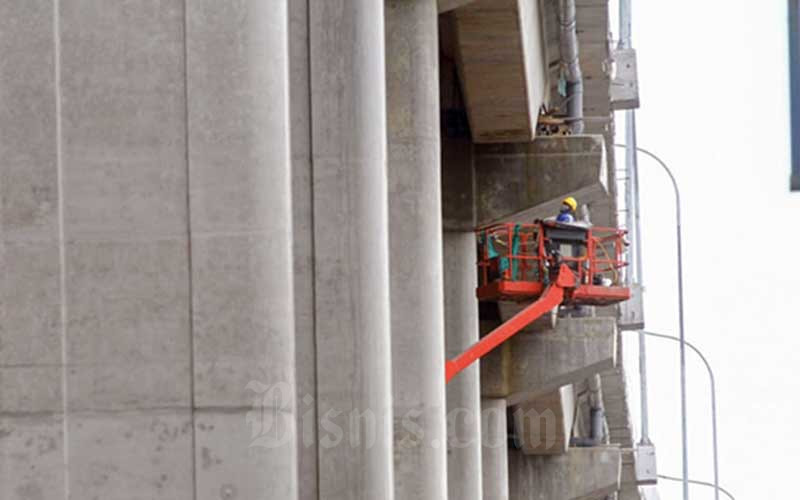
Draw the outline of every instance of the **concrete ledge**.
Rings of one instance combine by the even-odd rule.
[[[519,450],[510,450],[509,456],[510,500],[516,500],[588,500],[599,499],[618,491],[620,484],[621,452],[617,447],[571,448],[566,454],[554,456],[527,456]]]
[[[481,387],[482,397],[507,399],[509,406],[532,400],[566,385],[579,382],[593,375],[614,367],[616,362],[616,344],[617,332],[614,318],[564,318],[559,320],[555,329],[539,333],[532,333],[527,330],[522,331],[481,360]]]
[[[608,200],[606,151],[602,135],[583,135],[578,136],[540,137],[528,143],[513,144],[477,145],[475,151],[476,210],[478,225],[501,221],[531,222],[535,219],[557,214],[562,199],[567,196],[575,196],[582,205]]]
[[[441,13],[447,12],[470,3],[475,0],[438,0],[438,12]]]
[[[575,392],[572,385],[566,385],[555,391],[549,393],[534,400],[525,402],[513,408],[512,413],[514,420],[514,430],[523,453],[530,455],[553,455],[566,453],[569,445],[573,417],[575,410]]]
[[[456,58],[473,141],[479,143],[529,142],[534,138],[538,114],[548,87],[546,79],[547,67],[543,58],[543,40],[539,4],[538,0],[486,0],[471,2],[452,0],[446,2],[439,0],[440,12],[446,4],[457,6],[466,5],[453,11]]]

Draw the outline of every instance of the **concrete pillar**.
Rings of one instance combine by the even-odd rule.
[[[386,32],[389,220],[392,336],[392,368],[394,427],[394,494],[397,499],[447,498],[444,360],[444,331],[439,114],[438,57],[438,16],[436,0],[386,0]]]
[[[198,499],[239,498],[297,498],[293,292],[291,238],[292,228],[289,129],[288,21],[287,2],[194,0],[187,2],[188,140],[190,194],[194,349],[195,461],[196,494]],[[147,24],[139,22],[135,29],[143,31]],[[153,39],[142,39],[149,47]]]
[[[481,398],[482,442],[482,476],[483,500],[509,500],[508,440],[506,404],[505,399],[495,399]]]
[[[447,387],[448,435],[448,494],[450,499],[467,500],[480,500],[482,493],[481,460],[480,382],[479,364],[477,362],[451,380]],[[457,232],[444,232],[445,331],[446,351],[448,359],[458,355],[478,339],[478,311],[475,289],[477,285],[476,260],[476,243],[473,233]]]
[[[315,310],[316,324],[319,497],[329,499],[393,498],[391,406],[391,375],[388,238],[384,13],[383,2],[372,0],[330,0],[310,2],[311,95],[315,266]]]
[[[293,251],[296,366],[298,449],[298,500],[318,500],[317,473],[316,353],[314,302],[314,255],[311,148],[310,71],[309,49],[308,0],[294,0],[289,2],[289,46],[292,171]]]

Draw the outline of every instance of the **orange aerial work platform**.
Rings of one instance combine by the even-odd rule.
[[[630,299],[630,290],[621,283],[620,270],[627,265],[622,259],[625,231],[614,228],[597,227],[580,224],[569,224],[552,221],[538,221],[533,224],[501,223],[477,230],[478,252],[478,280],[477,297],[482,301],[500,301],[533,302],[509,320],[482,338],[461,355],[446,362],[446,382],[450,381],[454,376],[544,314],[561,305],[610,305]]]

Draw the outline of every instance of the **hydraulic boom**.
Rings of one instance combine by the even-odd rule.
[[[461,354],[454,359],[446,361],[446,382],[448,382],[455,376],[474,362],[487,354],[541,316],[561,304],[564,299],[566,290],[575,288],[576,282],[574,275],[566,264],[560,264],[557,280],[549,285],[538,299],[510,319],[482,338]]]

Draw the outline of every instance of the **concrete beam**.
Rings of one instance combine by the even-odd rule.
[[[526,144],[477,145],[474,155],[477,226],[499,221],[529,222],[557,214],[562,200],[567,196],[575,196],[580,204],[588,204],[608,200],[606,151],[603,137],[598,135],[541,137]]]
[[[616,326],[614,318],[561,318],[555,329],[534,333],[529,330],[523,330],[481,360],[481,397],[507,398],[509,406],[532,400],[566,385],[579,382],[590,376],[616,366]]]
[[[442,240],[441,156],[439,117],[438,20],[435,0],[387,0],[385,5],[388,139],[388,165],[391,308],[393,409],[394,418],[394,499],[447,498],[446,432],[444,366],[444,314]]]
[[[546,455],[563,454],[568,450],[575,407],[575,397],[572,385],[567,385],[532,400],[523,402],[513,408],[514,428],[517,439],[522,451],[529,455]]]
[[[509,450],[510,498],[514,500],[599,500],[617,491],[620,485],[621,455],[617,447],[595,447],[593,448],[572,448],[564,455],[546,456],[527,456],[519,450]]]
[[[468,4],[475,0],[438,0],[438,12],[441,13],[447,12]]]
[[[508,445],[507,415],[507,408],[505,400],[482,398],[481,403],[481,419],[482,425],[481,429],[482,443],[482,476],[483,500],[508,500],[509,496]]]
[[[547,89],[547,70],[544,61],[543,39],[538,0],[478,0],[454,11],[456,55],[473,141],[477,143],[508,142],[527,142],[534,138],[539,111]]]

